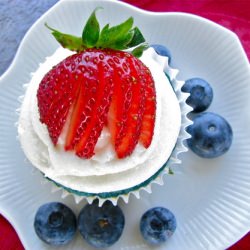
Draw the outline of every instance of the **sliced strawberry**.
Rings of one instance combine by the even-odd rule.
[[[140,60],[125,52],[108,49],[88,49],[83,52],[70,56],[54,67],[44,78],[40,84],[37,95],[41,122],[47,125],[48,132],[55,146],[67,120],[67,128],[65,125],[66,140],[64,146],[65,150],[74,150],[79,157],[85,158],[89,158],[93,156],[95,147],[104,125],[108,125],[111,134],[112,142],[114,146],[118,157],[122,158],[131,154],[137,144],[139,139],[145,147],[149,147],[153,135],[156,106],[154,84],[152,77],[147,69]]]
[[[72,113],[66,139],[65,146],[65,150],[70,150],[74,149],[76,145],[80,140],[90,122],[92,114],[92,110],[95,104],[95,101],[97,97],[98,87],[98,71],[97,64],[93,64],[92,60],[95,53],[91,51],[93,50],[89,50],[82,54],[82,57],[77,69],[81,71],[81,75],[79,77],[79,83],[80,89],[78,97],[72,109]]]
[[[82,84],[79,84],[79,86],[77,94],[74,102],[72,106],[72,111],[70,119],[69,127],[68,127],[66,139],[65,144],[64,146],[65,150],[72,150],[74,147],[74,143],[77,129],[82,118],[81,114],[82,114],[84,107],[84,101],[83,88]]]
[[[71,105],[77,93],[77,83],[71,80],[72,73],[67,70],[64,65],[63,61],[56,66],[44,77],[39,86],[37,94],[39,112],[41,122],[46,124],[48,129],[49,134],[54,145],[56,145],[64,125]]]
[[[145,80],[142,73],[140,71],[141,67],[139,66],[142,64],[138,59],[131,57],[129,66],[131,70],[130,75],[132,84],[132,88],[131,105],[128,110],[128,115],[125,127],[125,135],[122,139],[120,143],[115,147],[117,154],[118,158],[123,158],[131,154],[138,142],[140,135],[143,115],[144,111],[145,97]]]
[[[126,54],[119,53],[119,57],[124,59],[114,62],[115,71],[114,69],[114,93],[108,115],[108,125],[111,135],[112,142],[115,148],[119,145],[122,139],[125,135],[125,128],[128,116],[128,111],[131,105],[132,95],[132,79],[130,75],[131,71],[130,72],[129,61],[128,59],[130,56]]]
[[[154,132],[155,121],[156,111],[156,94],[155,90],[154,81],[150,72],[147,68],[143,66],[141,70],[142,71],[145,78],[146,83],[145,88],[146,99],[145,104],[145,109],[143,117],[142,122],[141,132],[139,140],[144,146],[146,148],[148,148],[151,144]]]
[[[115,72],[114,75],[114,83],[115,81],[114,90],[114,94],[112,98],[111,105],[109,110],[107,122],[107,126],[109,127],[109,132],[110,130],[112,143],[114,146],[116,141],[117,141],[118,137],[121,133],[118,132],[123,129],[122,128],[121,124],[122,125],[121,121],[122,117],[122,110],[121,106],[118,105],[120,99],[121,102],[123,97],[122,93],[121,88],[120,80],[118,80],[118,77]]]
[[[84,27],[82,36],[78,37],[63,33],[46,24],[47,28],[51,30],[52,34],[63,47],[77,53],[65,59],[53,68],[43,79],[39,86],[37,94],[38,106],[41,122],[46,125],[52,142],[56,146],[60,135],[60,141],[65,140],[64,149],[75,151],[76,155],[85,158],[90,158],[94,153],[94,149],[104,125],[109,127],[113,144],[118,156],[122,158],[132,153],[139,139],[146,148],[150,145],[154,128],[155,102],[151,99],[155,97],[152,80],[139,60],[132,55],[139,56],[147,46],[142,45],[146,41],[138,27],[133,27],[133,17],[118,25],[111,27],[105,25],[103,29],[99,29],[99,23],[96,17],[97,7],[92,13]],[[132,49],[131,54],[121,51],[123,49]],[[150,86],[145,90],[146,80]],[[95,22],[96,30],[92,29]]]
[[[98,62],[98,76],[97,74],[98,83],[97,94],[95,100],[93,98],[94,104],[91,110],[91,114],[90,121],[82,134],[80,139],[78,143],[75,148],[76,154],[80,157],[86,158],[90,158],[94,153],[94,149],[98,139],[100,135],[104,125],[106,122],[109,109],[113,92],[113,82],[109,72],[106,68],[106,72],[104,68],[103,62]],[[86,109],[90,109],[90,107],[87,103]]]

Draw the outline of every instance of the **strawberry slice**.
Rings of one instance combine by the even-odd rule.
[[[48,129],[49,134],[54,145],[56,145],[59,137],[62,131],[64,125],[71,105],[77,93],[77,83],[71,80],[72,74],[65,67],[63,62],[61,62],[50,71],[46,75],[41,82],[38,89],[37,95],[38,103],[38,107],[40,115],[40,121],[46,124]],[[64,72],[63,74],[60,72]]]
[[[147,149],[151,144],[154,132],[155,121],[156,111],[156,94],[155,90],[154,81],[149,70],[146,67],[142,66],[141,73],[142,71],[145,78],[146,83],[145,88],[146,101],[145,102],[145,110],[143,115],[142,122],[141,132],[139,140],[143,145]]]
[[[132,79],[130,75],[131,73],[129,65],[129,61],[128,59],[130,56],[124,53],[119,53],[119,57],[124,59],[119,61],[113,62],[115,67],[114,74],[114,83],[115,81],[114,89],[114,93],[108,115],[108,126],[111,133],[111,139],[113,144],[115,148],[120,144],[121,140],[125,135],[124,131],[128,116],[128,111],[131,105],[132,89]]]
[[[145,80],[144,76],[140,71],[142,63],[137,59],[132,57],[131,56],[129,65],[131,70],[130,74],[131,76],[132,88],[131,105],[128,110],[127,118],[125,126],[125,136],[122,138],[120,143],[115,147],[117,154],[118,158],[123,158],[131,154],[138,142],[140,135],[143,115],[144,111],[145,97]]]
[[[76,135],[79,124],[80,123],[82,118],[83,118],[81,114],[82,114],[84,106],[84,101],[83,88],[82,84],[79,84],[79,86],[78,91],[76,96],[75,101],[72,106],[72,112],[71,114],[69,127],[68,127],[66,139],[64,147],[66,151],[68,150],[72,150],[74,147],[76,139]]]
[[[105,68],[102,62],[99,62],[98,67],[98,73],[97,78],[99,83],[96,98],[92,98],[94,104],[91,110],[91,114],[90,121],[87,126],[78,143],[75,148],[76,153],[79,157],[86,158],[91,158],[94,154],[94,149],[98,139],[100,135],[104,125],[106,122],[109,109],[113,92],[113,82],[111,76],[110,78],[110,73],[107,68]],[[90,109],[90,105],[86,105],[86,109]]]
[[[88,50],[83,54],[81,56],[81,60],[77,68],[81,73],[78,77],[79,93],[73,106],[72,110],[72,114],[70,118],[70,122],[69,127],[67,131],[67,135],[65,145],[65,150],[73,150],[81,138],[87,128],[88,124],[90,123],[90,119],[92,115],[92,110],[95,104],[95,101],[97,97],[98,83],[99,80],[97,76],[98,74],[98,69],[97,65],[92,62],[93,58],[96,54],[92,50]],[[79,58],[78,56],[75,59],[76,62]]]

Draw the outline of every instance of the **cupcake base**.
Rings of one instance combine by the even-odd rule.
[[[160,144],[160,152],[153,151],[154,158],[150,159],[147,163],[147,168],[143,168],[148,172],[145,175],[144,171],[136,167],[135,170],[128,170],[131,172],[126,172],[125,177],[123,171],[121,177],[126,181],[125,185],[117,182],[116,176],[112,175],[111,180],[114,182],[107,182],[107,179],[95,178],[97,183],[99,183],[99,188],[91,183],[92,187],[87,185],[89,179],[85,178],[85,182],[79,179],[76,174],[73,184],[68,186],[68,181],[62,178],[52,178],[46,172],[48,169],[49,159],[46,158],[46,161],[38,163],[38,168],[50,182],[52,182],[54,187],[52,191],[63,190],[62,197],[73,195],[77,203],[85,198],[90,203],[97,198],[100,200],[99,204],[107,200],[111,200],[115,205],[120,197],[123,201],[128,202],[130,194],[134,194],[138,199],[140,196],[140,191],[144,190],[150,193],[152,184],[163,184],[162,178],[164,174],[169,174],[173,164],[180,164],[181,162],[178,158],[178,154],[187,150],[183,142],[189,137],[185,130],[185,129],[190,123],[187,116],[191,109],[185,102],[188,96],[188,94],[181,91],[184,82],[176,79],[178,72],[178,70],[170,68],[166,57],[162,57],[158,55],[151,49],[149,58],[151,58],[158,62],[162,66],[161,70],[165,72],[166,76],[170,81],[166,81],[166,84],[171,84],[175,94],[173,92],[170,86],[165,86],[167,93],[171,92],[173,97],[166,95],[171,104],[171,97],[174,101],[173,103],[177,109],[181,111],[181,114],[178,114],[178,127],[176,127],[175,119],[176,115],[172,116],[171,123],[164,121],[163,127],[160,131],[166,131],[170,124],[175,127],[174,133],[170,132],[167,134],[164,132],[160,136],[164,136],[165,140],[170,137],[171,144]],[[35,166],[41,153],[39,150],[33,154],[26,148],[26,152],[28,157]],[[30,141],[39,142],[38,137],[36,140],[33,134],[29,132],[29,143],[26,137],[25,143],[31,150]],[[160,79],[160,84],[163,82],[165,77],[163,73]],[[25,122],[30,122],[26,116],[22,116]],[[159,69],[151,71],[158,75]],[[163,117],[168,117],[169,113],[163,113]],[[26,107],[28,107],[27,97],[24,101],[26,101]],[[175,139],[179,132],[179,135],[175,144]],[[113,190],[111,183],[117,188]],[[108,183],[109,188],[106,190],[106,183]],[[153,164],[157,158],[158,164]],[[99,180],[103,180],[101,187]],[[151,64],[151,68],[154,69],[154,64]],[[105,192],[99,192],[99,190],[105,190]],[[139,176],[136,172],[139,169]],[[133,176],[140,177],[134,179]],[[81,186],[83,182],[86,186]],[[78,191],[77,189],[78,185],[80,185]],[[26,113],[27,109],[23,109]],[[168,151],[166,151],[166,147],[168,147]],[[141,165],[141,168],[146,166]],[[157,78],[159,84],[159,79]],[[170,126],[170,131],[172,131]]]

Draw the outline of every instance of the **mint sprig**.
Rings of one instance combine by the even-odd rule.
[[[45,26],[51,30],[52,34],[55,38],[63,47],[68,49],[72,51],[76,51],[78,52],[86,50],[88,48],[108,48],[116,50],[126,50],[134,48],[131,52],[135,57],[140,57],[143,52],[149,46],[145,43],[145,39],[142,34],[138,27],[133,27],[134,22],[133,17],[129,18],[122,23],[118,25],[111,27],[108,23],[100,30],[100,25],[96,17],[96,12],[103,8],[97,7],[92,13],[86,23],[83,29],[82,36],[83,37],[79,37],[68,34],[62,33],[56,29],[52,28],[46,23]]]

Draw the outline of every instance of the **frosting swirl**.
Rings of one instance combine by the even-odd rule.
[[[110,135],[108,130],[104,129],[97,143],[94,156],[90,159],[82,159],[78,157],[72,152],[64,151],[63,146],[64,139],[63,132],[59,139],[59,144],[56,148],[51,141],[46,126],[40,122],[39,117],[36,94],[39,84],[46,73],[56,64],[73,53],[60,47],[52,56],[47,58],[45,62],[39,66],[38,70],[33,75],[27,89],[21,109],[18,130],[21,144],[26,155],[33,165],[45,174],[49,178],[67,187],[80,191],[93,193],[106,192],[125,189],[139,184],[149,178],[160,169],[170,156],[177,140],[181,124],[181,114],[178,100],[167,78],[164,73],[164,68],[167,67],[167,59],[156,54],[151,48],[144,52],[142,57],[140,58],[143,62],[150,70],[155,82],[157,101],[156,119],[153,139],[149,148],[145,149],[142,145],[138,144],[131,156],[118,160],[110,142]]]

